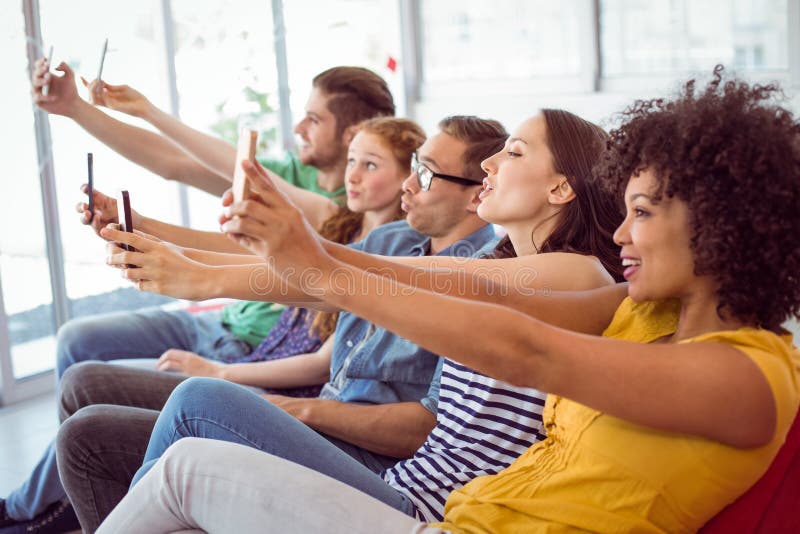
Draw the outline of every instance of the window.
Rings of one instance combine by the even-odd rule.
[[[285,15],[287,57],[292,110],[296,121],[303,116],[313,77],[331,67],[342,65],[360,66],[371,69],[386,80],[394,97],[396,106],[403,101],[403,81],[401,76],[399,18],[397,2],[393,0],[334,0],[323,2],[311,0],[293,0],[283,2]]]
[[[579,21],[576,2],[552,2],[544,0],[499,0],[488,2],[481,0],[463,0],[457,3],[423,0],[421,4],[421,24],[423,59],[423,78],[426,83],[447,82],[462,80],[492,82],[558,76],[578,75],[581,69]]]
[[[86,180],[86,152],[94,152],[96,188],[112,196],[120,189],[129,189],[133,206],[141,212],[176,222],[177,195],[175,186],[129,162],[94,139],[69,118],[50,116],[57,208],[64,262],[64,277],[71,317],[163,303],[172,299],[139,292],[122,279],[117,271],[105,266],[105,245],[89,228],[79,224],[75,203],[85,198],[78,189]],[[8,316],[15,378],[53,368],[55,351],[51,285],[45,243],[41,192],[39,187],[35,140],[25,58],[24,23],[20,14],[19,19],[3,18],[3,24],[14,24],[5,34],[20,35],[20,43],[3,48],[16,79],[10,84],[18,95],[17,105],[9,105],[7,111],[13,115],[19,139],[27,141],[10,159],[12,175],[27,177],[17,182],[6,179],[1,187],[9,188],[4,197],[17,199],[2,216],[7,217],[0,231],[0,248],[3,252],[4,300]],[[97,74],[103,41],[110,36],[103,78],[112,83],[131,83],[158,103],[164,101],[164,77],[160,68],[162,52],[155,37],[160,14],[159,4],[154,1],[133,3],[124,11],[104,17],[102,24],[84,25],[85,13],[108,11],[106,2],[93,0],[82,2],[82,11],[75,11],[74,6],[53,0],[42,0],[40,4],[42,32],[46,47],[54,46],[54,64],[65,61],[80,75],[92,80]]]
[[[55,325],[53,318],[53,300],[47,254],[33,115],[30,102],[30,85],[27,74],[25,25],[21,9],[8,9],[5,17],[0,17],[0,57],[6,68],[4,82],[4,129],[9,135],[3,139],[3,146],[9,151],[4,159],[4,179],[0,180],[0,194],[6,203],[0,213],[0,276],[2,284],[2,303],[6,316],[11,358],[10,377],[4,376],[5,384],[53,367]]]
[[[752,72],[788,69],[787,0],[706,0],[699,2],[684,0],[601,0],[601,35],[603,72],[605,77],[710,71],[717,62],[733,69]]]
[[[246,126],[260,131],[259,154],[267,152],[280,153],[281,142],[279,138],[277,81],[273,43],[272,15],[269,2],[262,0],[172,0],[175,41],[175,64],[179,94],[181,120],[197,129],[235,143],[239,129]],[[189,188],[191,222],[193,227],[209,230],[219,230],[217,219],[221,209],[218,198],[193,188]]]

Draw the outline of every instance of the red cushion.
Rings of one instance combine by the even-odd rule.
[[[768,470],[753,487],[709,521],[700,531],[704,534],[751,533],[800,532],[800,514],[797,509],[800,503],[800,413],[799,411],[784,443]]]

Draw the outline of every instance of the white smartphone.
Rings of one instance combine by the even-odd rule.
[[[107,53],[108,45],[108,38],[106,38],[104,42],[102,50],[97,78],[96,79],[98,83],[95,88],[95,92],[100,93],[102,85],[101,84],[102,76],[104,65],[105,58]]]
[[[51,66],[53,56],[53,52],[54,48],[52,45],[49,47],[49,51],[47,61],[48,73]],[[42,96],[48,96],[49,92],[49,86],[50,82],[49,81],[43,85],[42,90]]]
[[[239,136],[236,159],[233,177],[232,189],[234,201],[239,202],[247,198],[250,190],[249,182],[241,166],[242,161],[247,160],[254,161],[258,135],[257,131],[246,129],[242,129]]]

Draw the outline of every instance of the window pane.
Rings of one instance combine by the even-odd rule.
[[[716,63],[722,63],[728,67],[744,70],[788,69],[787,10],[787,0],[705,0],[700,2],[685,0],[601,0],[601,23],[602,55],[604,76],[681,72],[698,70],[709,71]]]
[[[277,85],[270,2],[263,0],[172,0],[172,9],[175,31],[177,84],[179,92],[181,118],[191,126],[234,143],[239,129],[248,126],[260,131],[260,155],[270,149],[280,151],[278,116],[274,110],[278,107]],[[214,230],[219,230],[217,219],[222,208],[217,197],[189,188],[192,227]]]
[[[0,212],[0,276],[2,280],[3,304],[7,317],[14,378],[20,378],[52,367],[54,354],[53,347],[54,322],[49,267],[47,262],[44,224],[34,128],[34,117],[31,106],[26,56],[26,39],[20,2],[15,9],[6,10],[6,15],[0,18],[0,62],[5,65],[6,75],[3,80],[4,100],[4,130],[9,133],[3,136],[2,145],[5,177],[0,182],[0,196],[5,199],[4,208]]]
[[[96,189],[113,196],[121,189],[129,189],[132,207],[138,211],[170,222],[179,222],[177,187],[126,160],[87,133],[71,119],[53,115],[48,118],[51,126],[59,219],[65,263],[65,280],[73,317],[121,309],[130,309],[171,300],[135,290],[119,276],[119,271],[105,266],[105,244],[88,228],[79,223],[75,208],[77,202],[85,199],[78,188],[86,181],[86,152],[94,152],[94,180]],[[97,76],[103,42],[109,37],[108,52],[104,62],[103,79],[113,84],[128,84],[140,90],[157,105],[163,106],[167,103],[163,49],[158,38],[161,21],[160,1],[152,0],[127,3],[124,10],[109,10],[107,2],[100,0],[82,0],[78,2],[62,2],[58,0],[39,0],[44,49],[54,46],[54,65],[65,60],[79,75],[91,80]],[[86,13],[103,13],[102,23],[87,24]],[[129,122],[136,121],[127,116],[110,112],[114,116]],[[85,90],[79,80],[80,93],[86,98]]]
[[[343,65],[361,66],[374,71],[385,79],[394,97],[396,106],[402,102],[403,86],[400,59],[400,23],[396,0],[332,0],[324,2],[313,0],[293,0],[284,2],[287,53],[292,110],[296,121],[303,116],[313,77],[331,67]]]
[[[526,79],[545,76],[561,76],[578,74],[580,69],[578,18],[575,2],[552,2],[545,0],[463,0],[458,3],[425,0],[421,1],[421,21],[424,78],[426,82],[470,81],[483,80],[488,81]]]

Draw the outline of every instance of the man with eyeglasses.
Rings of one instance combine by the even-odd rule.
[[[175,378],[144,370],[121,367],[88,362],[72,366],[63,376],[61,406],[67,418],[57,438],[59,473],[84,530],[93,531],[125,493],[137,468],[156,445],[150,442],[150,430],[159,422],[185,416],[203,403],[203,415],[182,429],[208,438],[236,442],[247,436],[246,443],[357,486],[359,479],[388,468],[417,451],[435,425],[439,387],[440,359],[435,355],[359,317],[342,312],[334,336],[329,379],[318,398],[304,399],[269,395],[267,403],[234,384],[214,379],[190,378],[175,386]],[[508,136],[499,122],[457,115],[440,121],[440,131],[421,145],[411,174],[403,183],[402,205],[408,220],[382,225],[352,249],[387,256],[466,255],[492,250],[494,230],[476,215],[482,178],[481,161],[500,150]],[[142,396],[134,390],[145,379],[153,391],[164,381],[165,398],[148,398],[148,407],[165,405],[163,413],[130,405],[130,399]],[[276,295],[259,293],[258,298],[287,301],[280,283],[275,285]],[[126,455],[109,452],[109,443],[125,443]],[[112,392],[103,385],[112,380],[117,385]],[[241,405],[253,402],[259,405],[257,409]],[[353,460],[361,465],[351,470]]]

